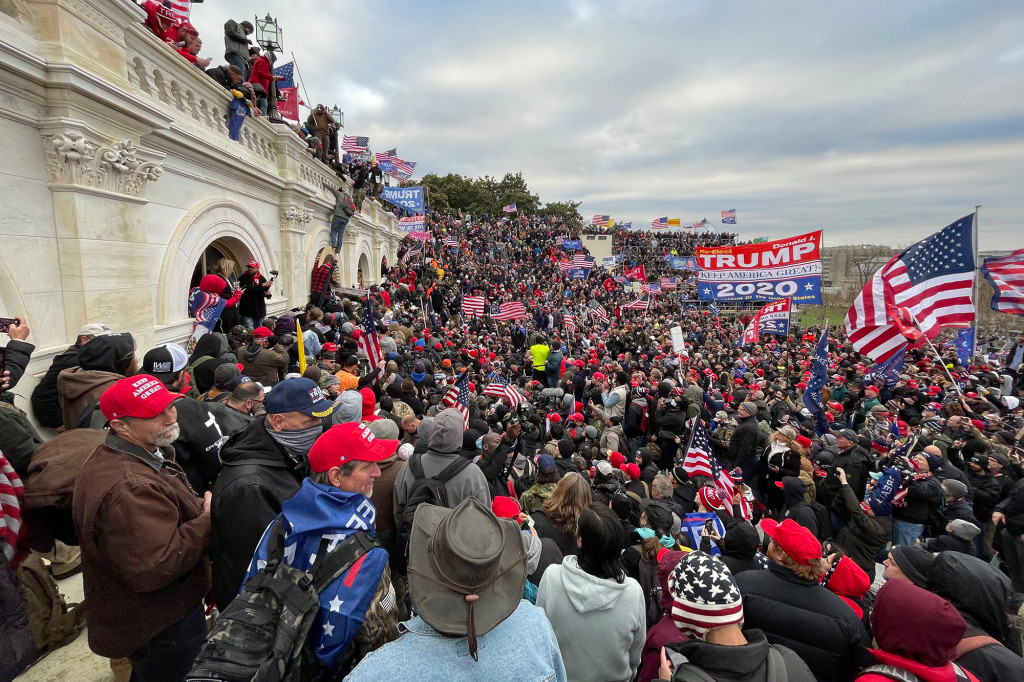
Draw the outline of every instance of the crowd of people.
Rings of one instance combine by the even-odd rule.
[[[550,219],[431,216],[429,241],[405,249],[398,265],[360,298],[338,295],[333,257],[314,273],[309,305],[268,318],[269,282],[253,261],[236,283],[222,263],[197,286],[197,331],[189,345],[162,344],[141,353],[132,335],[89,323],[42,377],[30,397],[36,422],[59,432],[46,441],[11,401],[34,349],[24,318],[9,327],[0,415],[0,494],[9,483],[0,532],[0,590],[17,583],[14,571],[29,553],[44,553],[55,577],[83,571],[90,648],[110,661],[121,680],[238,679],[277,659],[300,679],[345,679],[728,680],[1024,680],[1018,613],[1024,590],[1024,474],[1019,446],[1024,430],[1017,375],[1024,358],[1024,333],[1002,358],[963,367],[954,350],[940,357],[912,348],[898,377],[875,376],[838,329],[829,332],[826,430],[802,403],[820,330],[810,327],[740,346],[745,318],[686,308],[687,282],[653,296],[646,311],[625,307],[637,294],[597,267],[585,279],[569,279],[559,267],[574,256],[561,245],[577,236]],[[39,654],[23,607],[3,610],[4,670],[15,670]],[[666,254],[693,246],[693,238],[659,237],[642,258],[651,282],[667,271]],[[501,304],[519,302],[524,312],[501,321]],[[681,325],[686,345],[674,348],[669,330]],[[691,456],[706,441],[704,469]]]

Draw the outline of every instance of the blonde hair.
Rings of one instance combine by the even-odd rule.
[[[228,258],[220,258],[217,262],[212,274],[220,275],[225,281],[229,281],[229,278],[234,274],[235,268],[235,262]]]
[[[559,481],[551,495],[543,504],[543,512],[565,535],[576,536],[577,532],[577,524],[580,514],[592,504],[592,495],[589,483],[577,472],[570,472]]]
[[[824,559],[812,559],[810,565],[801,564],[787,554],[777,543],[774,539],[771,539],[768,549],[768,556],[777,563],[793,572],[796,576],[806,580],[810,580],[817,582],[827,570],[827,565]]]

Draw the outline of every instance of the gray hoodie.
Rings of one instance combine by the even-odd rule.
[[[434,419],[428,435],[428,451],[422,454],[421,461],[425,476],[434,477],[454,461],[460,459],[465,425],[463,416],[455,408],[449,408],[440,412]],[[453,508],[469,497],[474,497],[489,508],[491,500],[489,488],[484,474],[476,464],[471,463],[445,484],[447,492],[449,507]],[[404,466],[396,478],[394,490],[394,505],[396,518],[401,516],[410,494],[414,479],[410,466]]]
[[[627,576],[623,583],[590,575],[580,568],[577,556],[566,556],[561,565],[549,565],[540,583],[536,604],[544,609],[558,640],[568,678],[574,682],[606,682],[619,680],[628,682],[639,665],[646,634],[646,617],[643,593],[639,584]]]

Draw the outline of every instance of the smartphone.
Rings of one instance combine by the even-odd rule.
[[[705,532],[709,535],[714,532],[714,524],[712,519],[706,519],[704,526]]]
[[[0,318],[0,333],[8,333],[10,326],[18,326],[18,320],[15,318]]]

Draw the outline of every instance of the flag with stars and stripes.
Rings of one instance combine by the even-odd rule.
[[[495,374],[488,386],[483,390],[483,395],[501,398],[505,398],[508,403],[510,408],[514,408],[527,399],[500,374]]]
[[[980,270],[994,290],[991,306],[994,311],[1018,315],[1024,315],[1024,249],[1019,249],[1003,257],[985,258]]]
[[[590,300],[589,307],[590,311],[597,317],[605,323],[608,323],[610,319],[606,310],[597,300]]]
[[[688,474],[705,476],[712,479],[714,486],[718,491],[721,498],[731,510],[732,506],[732,498],[736,491],[736,486],[732,479],[714,454],[707,431],[702,421],[698,417],[694,422],[684,461],[682,466]]]
[[[503,206],[502,211],[506,213],[510,213],[517,212],[516,204],[513,203],[508,205]]]
[[[673,290],[677,288],[678,281],[676,277],[662,277],[660,280],[661,289],[666,290]]]
[[[481,317],[484,315],[485,303],[485,297],[481,296],[466,296],[463,298],[461,311],[463,315],[473,315]]]
[[[410,258],[423,252],[423,242],[419,241],[416,241],[409,247],[401,259],[400,264],[404,265]]]
[[[383,363],[383,354],[376,325],[368,297],[364,299],[365,310],[364,317],[359,336],[357,340],[359,348],[367,357],[371,371],[377,368],[377,366]]]
[[[562,263],[559,264],[560,272],[563,274],[575,269],[589,269],[593,267],[596,259],[581,253],[575,254],[570,262]]]
[[[170,0],[170,8],[179,23],[187,21],[189,20],[191,8],[191,0]]]
[[[637,310],[647,310],[649,306],[649,297],[645,295],[623,306],[624,309]]]
[[[655,293],[660,293],[661,289],[661,283],[651,282],[642,284],[641,291],[646,294]]]
[[[563,327],[566,331],[573,332],[578,330],[579,321],[576,315],[567,308],[564,308],[563,313]]]
[[[592,225],[597,226],[604,226],[606,227],[610,225],[610,215],[595,215],[592,219]]]
[[[364,531],[375,532],[376,511],[365,495],[344,492],[328,485],[315,484],[307,478],[296,493],[281,504],[282,512],[277,518],[284,518],[283,562],[300,571],[310,571],[322,544],[326,540],[326,551],[331,552],[354,533]],[[319,608],[309,633],[318,660],[332,669],[350,645],[364,620],[384,571],[388,564],[388,552],[380,547],[373,547],[318,594]],[[251,561],[243,583],[263,571],[268,561],[268,547],[275,523],[272,522],[262,536]],[[375,438],[367,426],[360,425],[360,430],[367,442]]]
[[[976,226],[974,214],[970,214],[896,255],[874,274],[855,300],[844,320],[845,329],[855,350],[879,362],[884,362],[907,342],[907,338],[891,317],[895,308],[916,322],[914,329],[920,331],[922,337],[934,338],[944,326],[964,327],[975,323],[975,307],[973,296],[976,256]]]
[[[449,247],[457,247],[459,244],[458,240],[453,236],[445,236],[442,240],[443,245]]]
[[[348,135],[342,137],[342,142],[341,147],[345,152],[357,154],[365,152],[368,150],[369,142],[369,138],[364,136],[346,136]]]
[[[491,306],[491,317],[497,321],[509,321],[526,317],[526,311],[523,303],[519,301],[513,301]]]
[[[273,72],[275,76],[280,76],[284,78],[284,80],[278,82],[277,86],[279,90],[287,88],[291,88],[295,87],[294,80],[294,62],[290,62],[279,67],[274,68]]]
[[[469,400],[470,396],[468,387],[469,379],[468,372],[464,371],[451,387],[448,390],[442,399],[442,404],[447,408],[454,408],[458,410],[463,417],[467,428],[469,421]]]
[[[663,229],[668,227],[668,217],[661,217],[651,221],[651,227],[655,229]]]
[[[723,224],[736,224],[736,209],[730,209],[726,210],[721,210],[721,220]]]

